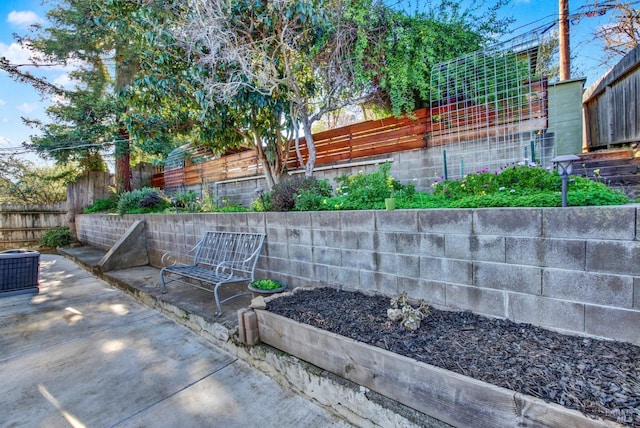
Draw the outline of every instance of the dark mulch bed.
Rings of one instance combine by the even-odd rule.
[[[284,296],[267,303],[268,311],[439,367],[583,412],[633,426],[640,426],[640,347],[624,343],[564,335],[526,324],[520,324],[505,320],[487,318],[467,312],[450,312],[433,309],[416,332],[406,332],[400,324],[389,322],[386,311],[390,306],[390,299],[380,296],[368,296],[358,292],[343,291],[330,288],[319,288],[312,290],[297,291],[293,296]]]

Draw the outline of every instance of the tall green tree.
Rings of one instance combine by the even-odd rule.
[[[66,192],[68,183],[75,181],[79,173],[74,164],[69,164],[65,166],[47,167],[38,167],[32,162],[13,155],[0,155],[0,204],[47,204],[65,201],[67,196]]]

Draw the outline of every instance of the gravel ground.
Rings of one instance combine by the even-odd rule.
[[[640,347],[625,343],[565,335],[526,324],[520,324],[505,320],[488,318],[467,312],[451,312],[432,309],[415,332],[406,331],[399,322],[391,322],[386,315],[391,302],[387,297],[365,295],[359,292],[343,291],[330,288],[316,288],[281,297],[268,303],[267,310],[283,316],[467,376],[529,395],[595,416],[640,428]]]

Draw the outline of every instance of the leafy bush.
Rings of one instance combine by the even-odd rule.
[[[117,211],[119,214],[134,213],[143,213],[163,211],[171,205],[170,200],[158,189],[145,187],[145,188],[134,190],[130,192],[125,192],[120,195],[117,205]]]
[[[377,171],[368,174],[360,173],[356,175],[341,175],[334,180],[339,184],[336,190],[338,196],[337,200],[331,201],[334,209],[365,209],[380,208],[384,206],[384,199],[391,197],[395,197],[401,199],[409,199],[413,197],[415,193],[415,187],[412,185],[403,185],[389,174],[391,164],[385,163],[379,167]]]
[[[90,206],[86,208],[82,211],[87,214],[91,213],[104,212],[115,212],[117,208],[118,203],[118,199],[114,193],[108,197],[99,199],[98,199]]]
[[[318,209],[319,200],[331,196],[331,187],[326,180],[318,180],[314,177],[308,177],[293,177],[275,185],[270,193],[264,196],[264,208],[268,207],[273,211],[281,211],[302,210]]]
[[[39,241],[40,246],[45,247],[65,247],[70,245],[72,240],[70,231],[68,227],[58,227],[56,228],[47,230],[44,234]]]
[[[174,203],[177,208],[182,208],[188,211],[196,211],[198,199],[196,192],[194,190],[190,190],[185,192],[175,194],[173,197]]]

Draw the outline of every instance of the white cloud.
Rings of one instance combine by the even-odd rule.
[[[6,101],[2,99],[0,99],[0,107],[4,106],[5,104],[6,106]]]
[[[24,113],[30,113],[38,109],[40,104],[36,103],[30,103],[26,102],[16,106],[16,109]]]
[[[12,43],[9,45],[0,42],[0,57],[4,57],[8,59],[10,63],[15,64],[23,64],[28,63],[31,53],[28,49],[22,47],[16,43]]]
[[[67,74],[63,74],[53,80],[53,83],[58,86],[69,88],[76,84],[76,82],[70,79],[69,75]]]
[[[33,24],[43,22],[42,18],[32,11],[11,11],[8,15],[6,22],[15,26],[22,28],[26,28]]]

